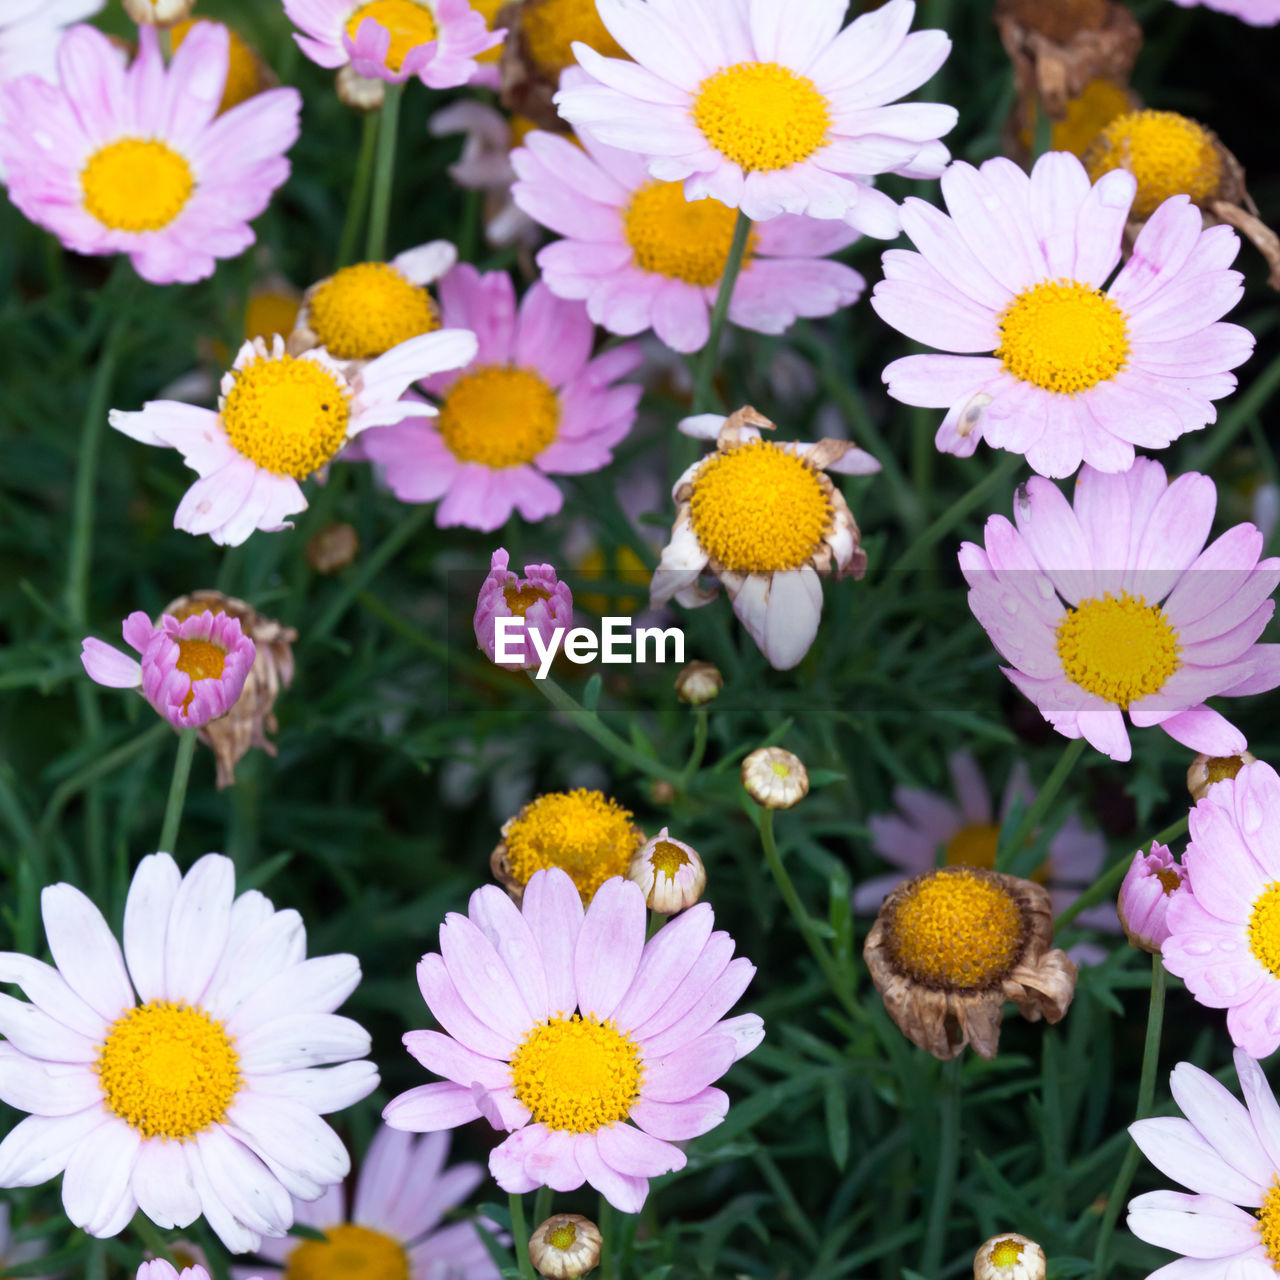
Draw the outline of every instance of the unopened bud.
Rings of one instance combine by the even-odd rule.
[[[754,801],[763,807],[771,809],[787,809],[795,806],[809,791],[809,780],[806,768],[797,756],[781,748],[769,747],[759,749],[749,754],[743,761],[741,772],[742,784]]]
[[[1041,1246],[1025,1236],[1015,1233],[1005,1233],[991,1238],[982,1245],[975,1256],[973,1270],[974,1280],[1045,1280],[1047,1266],[1045,1253]]]
[[[349,565],[356,556],[358,549],[358,537],[352,525],[345,523],[335,523],[324,526],[310,538],[306,546],[306,559],[311,568],[322,574],[332,574]]]
[[[543,1222],[531,1235],[528,1248],[530,1262],[541,1276],[559,1280],[572,1280],[585,1275],[596,1268],[600,1260],[603,1238],[597,1226],[587,1218],[576,1214],[557,1214]]]
[[[170,27],[190,17],[197,0],[123,0],[124,9],[131,20],[140,25],[163,27]]]
[[[712,664],[701,661],[695,661],[686,665],[678,674],[675,685],[678,696],[682,701],[695,706],[702,705],[716,698],[722,689],[724,682],[721,672]]]
[[[385,83],[380,79],[363,77],[355,72],[351,65],[347,63],[338,72],[336,78],[336,91],[341,102],[346,105],[355,109],[367,112],[379,110],[382,106],[385,94]]]
[[[646,905],[660,914],[673,915],[695,904],[700,898],[706,886],[707,878],[703,861],[693,847],[669,837],[666,826],[656,836],[645,843],[633,856],[626,877],[640,885],[646,896]]]
[[[1187,787],[1194,801],[1198,801],[1204,798],[1212,784],[1233,779],[1244,766],[1256,762],[1256,757],[1248,750],[1239,755],[1215,757],[1202,753],[1197,755],[1187,772]]]

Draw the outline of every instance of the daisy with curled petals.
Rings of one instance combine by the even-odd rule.
[[[105,0],[6,0],[0,8],[0,84],[24,75],[35,75],[53,83],[57,77],[56,53],[65,28],[89,19],[104,7]]]
[[[438,527],[461,525],[486,531],[498,529],[517,511],[524,520],[539,521],[560,511],[564,496],[548,475],[585,473],[600,469],[612,460],[612,449],[631,429],[642,390],[638,384],[614,384],[641,363],[639,347],[628,344],[591,359],[594,328],[582,304],[558,299],[539,280],[524,294],[517,311],[513,282],[505,271],[482,273],[462,263],[441,280],[439,292],[443,323],[474,332],[478,343],[473,359],[446,366],[454,371],[427,378],[422,387],[439,401],[439,415],[431,423],[418,418],[368,433],[362,440],[362,455],[380,465],[387,484],[402,502],[420,503],[441,500],[435,516]]]
[[[843,497],[825,472],[865,475],[880,471],[880,463],[847,441],[824,439],[814,443],[764,441],[761,430],[774,431],[774,424],[748,406],[726,418],[711,413],[683,420],[678,427],[684,434],[716,441],[716,450],[688,468],[672,488],[678,513],[650,587],[653,608],[673,598],[690,609],[710,602],[717,592],[699,587],[698,578],[707,571],[724,583],[736,615],[774,668],[785,671],[800,662],[816,636],[822,608],[822,575],[862,577],[866,564],[859,529]]]
[[[1006,158],[991,159],[978,168],[957,161],[941,178],[950,217],[914,197],[903,202],[903,227],[920,251],[889,250],[871,301],[880,318],[915,340],[954,354],[911,355],[892,362],[882,373],[892,396],[908,404],[949,410],[935,436],[938,449],[963,456],[972,454],[981,440],[1019,454],[1042,476],[1068,477],[1084,462],[1102,472],[1121,472],[1132,466],[1135,446],[1158,448],[1217,419],[1213,401],[1230,393],[1237,383],[1230,371],[1249,357],[1255,339],[1241,326],[1218,322],[1243,294],[1242,276],[1230,268],[1240,241],[1227,225],[1204,229],[1200,211],[1183,195],[1164,201],[1142,229],[1127,263],[1104,290],[1121,257],[1123,233],[1136,192],[1134,176],[1120,169],[1108,172],[1092,185],[1080,159],[1062,151],[1042,155],[1029,176]]]
[[[140,412],[110,411],[110,426],[141,443],[178,449],[189,466],[199,474],[175,512],[174,526],[195,535],[207,534],[219,545],[240,545],[256,529],[273,532],[291,526],[286,518],[308,507],[299,483],[329,463],[350,439],[369,428],[436,413],[432,405],[400,398],[412,382],[437,371],[464,366],[476,352],[476,338],[468,332],[447,329],[408,339],[347,377],[340,364],[319,348],[296,357],[286,353],[284,340],[276,334],[270,347],[260,338],[243,344],[230,371],[223,376],[217,411],[173,401],[149,401]]]
[[[1259,560],[1264,538],[1252,524],[1238,524],[1205,547],[1217,503],[1213,480],[1193,471],[1168,482],[1163,466],[1140,458],[1127,473],[1103,474],[1086,465],[1076,480],[1073,504],[1050,481],[1034,476],[1015,498],[1015,523],[997,514],[986,521],[983,546],[964,542],[958,558],[969,587],[969,606],[1010,666],[1001,669],[1064,737],[1083,738],[1116,761],[1129,761],[1132,751],[1123,715],[1136,727],[1157,725],[1182,745],[1217,757],[1238,754],[1248,744],[1238,729],[1205,703],[1208,697],[1255,694],[1280,686],[1280,644],[1255,644],[1276,607],[1269,597],[1280,580],[1280,559]]]
[[[40,903],[54,968],[20,953],[0,953],[0,982],[18,985],[31,1003],[0,997],[0,1100],[28,1114],[0,1143],[0,1187],[35,1186],[62,1172],[62,1203],[72,1223],[100,1239],[120,1233],[139,1209],[161,1228],[184,1228],[202,1215],[231,1252],[256,1249],[262,1236],[284,1236],[294,1220],[290,1194],[313,1200],[350,1170],[345,1148],[320,1115],[346,1108],[373,1091],[379,1079],[372,1063],[358,1060],[369,1051],[370,1037],[358,1024],[332,1013],[359,984],[360,966],[350,954],[305,959],[305,930],[296,911],[279,911],[257,890],[236,896],[233,863],[217,853],[204,856],[183,876],[167,852],[145,856],[135,873],[124,908],[123,951],[94,903],[70,884],[46,886]]]
[[[482,1116],[510,1135],[490,1154],[489,1169],[501,1188],[517,1195],[543,1185],[567,1192],[587,1182],[622,1212],[638,1213],[648,1193],[648,1178],[685,1167],[685,1155],[674,1143],[706,1133],[725,1118],[729,1098],[713,1082],[761,1041],[764,1027],[756,1014],[722,1017],[743,993],[756,969],[744,958],[733,959],[733,938],[715,931],[711,906],[701,902],[667,924],[647,943],[645,895],[638,885],[616,877],[602,884],[585,911],[578,890],[566,872],[554,868],[532,875],[519,908],[495,885],[473,893],[467,916],[450,913],[440,931],[440,953],[427,953],[418,966],[418,986],[444,1031],[416,1030],[403,1037],[412,1056],[444,1081],[418,1086],[392,1100],[382,1114],[393,1128],[422,1132],[452,1128]]]
[[[537,258],[544,282],[560,297],[585,300],[590,319],[612,332],[631,336],[650,328],[671,349],[689,354],[705,345],[709,335],[709,316],[729,254],[737,216],[717,199],[686,200],[682,183],[652,180],[641,156],[598,143],[585,128],[578,132],[581,148],[567,138],[540,131],[530,133],[510,160],[520,179],[512,188],[512,198],[527,214],[566,238],[542,249]],[[859,299],[866,282],[854,269],[824,258],[854,242],[858,234],[841,222],[782,216],[752,229],[729,306],[728,318],[739,327],[780,334],[799,317],[827,316]]]
[[[56,235],[68,249],[84,254],[128,254],[137,273],[152,283],[192,282],[212,275],[217,259],[237,256],[255,241],[249,222],[261,213],[291,170],[285,154],[297,137],[301,96],[291,87],[270,90],[218,115],[229,64],[227,29],[217,24],[197,24],[165,67],[155,27],[139,28],[139,54],[128,67],[106,36],[89,25],[69,29],[58,50],[59,88],[31,75],[0,87],[0,118],[24,125],[0,129],[0,163],[8,171],[9,197],[27,218]]]

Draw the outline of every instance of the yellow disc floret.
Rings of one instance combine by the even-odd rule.
[[[223,1025],[199,1008],[155,999],[122,1015],[110,1025],[95,1064],[107,1108],[147,1138],[186,1139],[223,1120],[241,1085],[238,1055]]]
[[[1176,194],[1185,194],[1198,204],[1216,195],[1223,176],[1222,158],[1212,134],[1197,122],[1174,112],[1145,110],[1122,114],[1107,125],[1089,148],[1084,161],[1093,182],[1106,172],[1121,168],[1133,173],[1138,185],[1132,212],[1135,217],[1146,218],[1165,200]]]
[[[550,599],[550,592],[531,583],[518,587],[512,585],[503,589],[504,600],[513,616],[525,617],[528,609],[538,601]]]
[[[1050,145],[1052,150],[1068,151],[1082,157],[1099,133],[1112,121],[1129,109],[1129,99],[1124,89],[1110,80],[1095,78],[1089,82],[1079,96],[1068,100],[1065,118],[1052,124]]]
[[[227,77],[219,111],[224,112],[254,96],[260,90],[260,77],[258,60],[252,49],[234,29],[226,27],[228,35],[229,63]],[[186,19],[169,28],[172,48],[175,52],[195,24],[196,19]]]
[[[990,870],[994,869],[1000,829],[996,824],[983,823],[968,825],[960,829],[948,843],[945,850],[945,861],[947,865],[975,866]]]
[[[998,1241],[993,1245],[990,1256],[990,1263],[997,1268],[1014,1266],[1021,1259],[1023,1248],[1022,1242],[1012,1238],[1005,1238]]]
[[[86,211],[111,230],[139,233],[159,230],[171,224],[185,207],[195,188],[194,176],[186,159],[163,141],[153,139],[125,138],[102,147],[89,157],[80,175]]]
[[[483,366],[468,371],[451,386],[436,423],[446,445],[459,461],[480,463],[495,470],[531,463],[555,438],[560,414],[557,393],[533,370],[496,366]]]
[[[831,117],[828,102],[810,79],[774,62],[744,62],[719,70],[698,85],[691,112],[694,121],[714,150],[749,172],[784,169],[808,158],[827,142]]]
[[[970,990],[990,987],[1011,971],[1021,955],[1025,941],[1025,926],[1018,902],[997,878],[972,867],[947,867],[915,878],[907,885],[888,919],[892,955],[899,969],[926,986],[951,990]]]
[[[639,188],[623,212],[624,234],[633,251],[633,263],[641,269],[705,288],[716,284],[721,278],[731,248],[737,213],[713,198],[686,201],[681,182],[650,182]],[[743,261],[745,265],[751,259],[757,238],[752,232]]]
[[[818,471],[773,442],[755,441],[711,453],[695,474],[690,502],[692,525],[701,546],[724,567],[734,572],[770,572],[799,568],[818,551],[831,525],[832,503]]]
[[[1261,1207],[1255,1211],[1259,1221],[1257,1228],[1268,1259],[1275,1270],[1280,1271],[1280,1175],[1276,1175],[1271,1186],[1264,1196]]]
[[[1158,691],[1180,666],[1178,638],[1159,605],[1148,605],[1142,596],[1131,596],[1127,591],[1114,598],[1109,592],[1101,598],[1086,599],[1064,616],[1056,631],[1056,648],[1068,678],[1085,689],[1125,709],[1134,701]]]
[[[1125,367],[1129,352],[1127,316],[1111,299],[1091,285],[1071,280],[1044,281],[1018,294],[999,317],[1000,345],[994,354],[1002,360],[1005,369],[1016,378],[1052,392],[1070,394],[1086,390],[1113,377]]]
[[[373,19],[390,32],[390,43],[385,62],[387,67],[394,72],[400,71],[406,56],[411,50],[437,38],[437,28],[432,12],[425,3],[419,3],[415,0],[370,0],[358,7],[345,24],[347,35],[354,41],[361,23],[366,19]]]
[[[678,844],[670,841],[659,841],[650,854],[649,861],[656,875],[665,874],[668,880],[674,879],[678,871],[689,863],[689,857]]]
[[[178,640],[179,656],[175,665],[177,669],[188,675],[193,685],[196,681],[206,679],[220,679],[225,669],[226,651],[212,642],[195,639]],[[184,708],[189,706],[194,697],[194,687],[192,687],[183,701]]]
[[[373,261],[343,268],[320,284],[310,296],[309,323],[321,345],[338,360],[373,359],[409,339],[436,330],[440,324],[436,308],[426,288],[412,284],[394,265]]]
[[[1271,881],[1253,903],[1249,921],[1249,943],[1252,954],[1273,976],[1280,978],[1280,881]]]
[[[612,37],[599,16],[595,0],[526,0],[519,11],[528,54],[541,72],[555,79],[564,68],[577,65],[571,46],[576,40],[584,43],[603,56],[624,59],[628,56]]]
[[[1204,761],[1207,774],[1207,786],[1225,780],[1233,780],[1244,766],[1245,762],[1244,758],[1238,755],[1223,757],[1209,757]]]
[[[531,1112],[533,1120],[553,1129],[585,1134],[626,1119],[639,1095],[643,1075],[639,1047],[610,1020],[601,1022],[594,1015],[569,1017],[557,1016],[531,1029],[510,1059],[511,1077],[515,1095]]]
[[[575,1224],[571,1222],[567,1222],[551,1231],[548,1237],[548,1241],[553,1248],[562,1251],[566,1251],[573,1247],[577,1239],[577,1230]]]
[[[285,1264],[285,1280],[408,1280],[410,1269],[408,1254],[401,1244],[382,1232],[357,1223],[342,1223],[325,1229],[323,1240],[308,1239],[298,1244],[289,1255]]]

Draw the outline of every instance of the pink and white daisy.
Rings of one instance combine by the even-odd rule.
[[[474,630],[478,646],[492,662],[512,670],[536,668],[542,663],[532,638],[534,631],[541,637],[545,650],[550,651],[553,634],[558,627],[566,631],[572,628],[573,602],[569,586],[560,580],[551,564],[526,565],[523,580],[508,568],[509,556],[506,549],[500,548],[492,553],[490,571],[480,589],[474,619]],[[519,658],[498,660],[498,619],[520,618],[523,625],[510,627],[502,642],[505,652],[520,654]]]
[[[1132,945],[1158,955],[1169,936],[1168,911],[1175,898],[1188,892],[1184,870],[1173,857],[1168,847],[1153,841],[1150,851],[1137,850],[1121,884],[1117,899],[1117,916],[1126,936]]]
[[[1216,506],[1216,489],[1210,477],[1190,472],[1170,482],[1158,462],[1140,458],[1127,473],[1103,474],[1086,465],[1076,480],[1073,505],[1052,482],[1035,476],[1016,493],[1013,524],[998,514],[986,521],[983,546],[964,542],[958,558],[969,587],[969,606],[1010,666],[1001,669],[1061,735],[1086,741],[1115,760],[1127,761],[1132,753],[1123,713],[1135,727],[1158,725],[1184,746],[1216,756],[1238,755],[1247,744],[1243,734],[1206,703],[1206,698],[1260,693],[1280,686],[1280,644],[1255,644],[1275,609],[1270,596],[1280,579],[1280,559],[1259,560],[1264,541],[1253,524],[1237,524],[1205,548]]]
[[[464,368],[425,379],[422,386],[440,402],[438,418],[430,422],[418,418],[368,433],[362,440],[363,455],[380,465],[387,484],[402,502],[421,503],[441,500],[435,518],[439,527],[462,525],[489,532],[502,526],[516,510],[527,521],[539,521],[560,511],[564,496],[548,475],[587,473],[609,464],[613,447],[631,430],[642,389],[637,383],[614,384],[641,363],[640,349],[631,343],[591,359],[594,328],[582,304],[558,299],[539,280],[524,294],[517,312],[514,286],[506,271],[482,273],[462,263],[441,280],[439,295],[443,324],[473,331],[479,346]]]
[[[1194,7],[1200,5],[1236,17],[1245,22],[1257,26],[1271,26],[1280,23],[1280,0],[1173,0],[1183,7]]]
[[[685,1167],[685,1155],[674,1143],[708,1132],[726,1116],[729,1098],[712,1084],[763,1038],[763,1024],[756,1014],[722,1017],[746,989],[755,967],[744,958],[733,959],[733,939],[713,930],[712,908],[702,902],[671,921],[647,943],[645,895],[638,885],[618,877],[604,882],[585,910],[571,876],[556,867],[530,877],[520,909],[495,885],[474,892],[467,917],[450,912],[440,930],[440,953],[425,954],[416,972],[424,998],[444,1031],[412,1030],[403,1039],[412,1056],[444,1081],[421,1085],[393,1099],[382,1113],[391,1127],[415,1131],[442,1131],[481,1117],[511,1134],[490,1153],[489,1169],[502,1189],[519,1194],[543,1185],[567,1192],[587,1182],[623,1212],[638,1213],[648,1193],[648,1178]]]
[[[204,611],[181,620],[165,613],[154,626],[145,612],[136,611],[123,621],[123,638],[142,656],[140,662],[93,637],[83,639],[81,661],[94,682],[110,687],[139,689],[157,712],[177,728],[195,728],[227,713],[238,700],[257,656],[254,642],[243,634],[239,620],[223,612]]]
[[[1125,170],[1111,170],[1091,185],[1082,161],[1066,151],[1042,155],[1029,176],[1007,158],[990,159],[978,168],[957,161],[941,178],[950,217],[915,197],[903,202],[903,227],[920,251],[889,250],[884,256],[885,278],[874,289],[871,304],[882,319],[914,340],[955,354],[910,355],[890,363],[882,374],[892,396],[906,404],[948,410],[936,436],[938,449],[967,457],[981,441],[1020,454],[1043,476],[1072,475],[1083,461],[1101,472],[1123,472],[1133,463],[1135,446],[1158,448],[1217,419],[1213,403],[1237,386],[1231,370],[1248,358],[1255,341],[1248,329],[1218,321],[1243,294],[1242,276],[1229,268],[1240,246],[1237,234],[1225,224],[1204,229],[1201,213],[1184,194],[1164,201],[1141,229],[1128,262],[1104,289],[1121,259],[1124,232],[1137,185]]]
[[[891,199],[871,186],[867,176],[892,172],[914,177],[938,177],[950,157],[938,139],[955,126],[957,110],[935,103],[894,103],[926,82],[947,58],[951,41],[943,31],[908,32],[916,10],[913,0],[893,0],[840,30],[848,7],[842,0],[808,0],[799,6],[736,0],[599,0],[597,8],[605,26],[635,63],[604,57],[579,42],[573,46],[579,63],[596,83],[562,87],[555,99],[562,115],[606,144],[644,156],[650,176],[662,182],[683,182],[687,200],[711,197],[759,222],[787,213],[842,220],[864,234],[891,239],[899,232],[898,210]]]
[[[361,77],[399,83],[416,74],[426,86],[437,89],[460,87],[477,77],[476,55],[501,44],[505,29],[489,32],[484,17],[465,0],[325,0],[284,0],[285,14],[302,33],[293,37],[306,56],[320,66],[335,70],[348,65]]]
[[[359,433],[413,416],[435,415],[435,408],[418,400],[400,399],[412,382],[433,372],[464,366],[476,353],[476,339],[469,331],[441,330],[406,340],[349,375],[321,348],[297,356],[287,355],[283,338],[275,334],[270,347],[260,338],[245,342],[222,381],[217,411],[173,401],[151,401],[139,412],[110,411],[110,426],[141,443],[178,449],[198,476],[175,512],[174,527],[196,535],[207,534],[219,545],[240,545],[256,529],[275,531],[293,526],[285,518],[308,508],[299,482],[323,468]]]
[[[23,954],[0,952],[0,982],[16,984],[32,1003],[3,998],[0,1015],[0,1100],[28,1114],[0,1143],[0,1187],[33,1186],[62,1173],[62,1204],[72,1223],[100,1239],[120,1233],[139,1209],[161,1228],[184,1228],[202,1215],[231,1252],[257,1248],[262,1236],[284,1236],[293,1221],[292,1195],[313,1200],[350,1171],[346,1148],[320,1116],[352,1105],[377,1087],[377,1071],[365,1060],[371,1038],[357,1023],[333,1013],[360,982],[359,964],[351,954],[305,959],[305,930],[295,910],[277,911],[258,890],[236,895],[232,860],[214,853],[198,859],[184,877],[168,852],[145,856],[135,873],[124,909],[123,950],[93,902],[68,883],[44,888],[40,902],[54,968]]]
[[[5,0],[0,6],[0,84],[24,75],[35,75],[53,83],[57,78],[57,50],[65,29],[70,25],[86,21],[104,8],[105,0]]]
[[[0,118],[23,125],[0,129],[0,163],[8,171],[9,197],[28,219],[55,234],[69,250],[86,254],[128,254],[137,273],[152,283],[192,282],[212,275],[217,259],[237,256],[255,241],[249,222],[259,215],[291,170],[285,154],[297,138],[301,96],[292,88],[271,89],[219,115],[229,62],[227,29],[219,24],[198,24],[180,44],[166,68],[154,27],[139,28],[139,54],[128,68],[106,36],[89,25],[68,30],[56,54],[60,87],[29,75],[0,88]],[[146,137],[140,137],[138,121],[146,121]]]
[[[1140,1239],[1183,1256],[1150,1273],[1147,1280],[1269,1280],[1280,1267],[1280,1109],[1259,1063],[1239,1049],[1233,1059],[1247,1108],[1211,1075],[1187,1062],[1178,1063],[1170,1074],[1170,1089],[1185,1118],[1165,1117],[1139,1120],[1128,1127],[1133,1140],[1154,1166],[1191,1192],[1153,1191],[1129,1201],[1127,1226]]]
[[[540,131],[531,132],[510,159],[520,179],[512,188],[512,198],[526,213],[565,238],[540,250],[537,259],[544,281],[558,297],[585,300],[590,319],[612,332],[630,336],[652,328],[666,345],[684,354],[702,348],[709,337],[709,318],[733,239],[736,214],[716,199],[686,200],[683,183],[652,180],[642,156],[602,144],[581,128],[581,148],[568,138]],[[845,223],[784,215],[752,229],[727,315],[735,325],[766,333],[781,333],[799,317],[825,316],[858,300],[867,282],[852,268],[825,258],[859,238]]]

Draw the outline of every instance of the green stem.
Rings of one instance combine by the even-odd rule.
[[[1140,1078],[1136,1119],[1143,1119],[1152,1113],[1163,1020],[1166,986],[1166,976],[1160,955],[1152,955],[1152,979],[1146,1036]],[[1110,1192],[1095,1248],[1093,1263],[1095,1280],[1103,1280],[1107,1273],[1107,1259],[1108,1247],[1126,1196],[1141,1157],[1138,1147],[1131,1142]]]
[[[718,402],[713,387],[722,333],[734,287],[742,265],[751,225],[750,219],[739,209],[728,256],[724,267],[716,300],[711,314],[708,340],[703,349],[698,370],[693,401],[693,412],[697,414],[713,410]]]
[[[537,1190],[534,1203],[533,1218],[535,1225],[535,1230],[551,1216],[554,1192],[552,1188],[544,1185]]]
[[[1068,742],[1048,779],[1024,814],[1012,837],[1006,842],[1001,842],[1012,856],[1026,844],[1055,800],[1088,745],[1086,740],[1082,737]]]
[[[351,191],[337,254],[336,267],[341,268],[351,264],[354,259],[359,233],[368,212],[369,196],[378,132],[378,113],[368,112],[364,115],[361,141]]]
[[[602,1237],[602,1245],[599,1272],[600,1280],[615,1280],[616,1272],[615,1260],[616,1238],[613,1207],[602,1194],[598,1198],[597,1225]]]
[[[690,755],[681,774],[681,789],[686,788],[689,781],[699,768],[704,757],[708,739],[708,713],[705,706],[698,706],[694,708],[695,717],[694,738]]]
[[[173,773],[157,849],[163,852],[173,853],[181,819],[193,759],[198,739],[195,728],[185,728],[180,733]]]
[[[367,260],[377,262],[386,258],[387,235],[394,175],[399,107],[404,85],[388,82],[385,87],[385,95],[379,118],[375,168],[366,251]]]
[[[513,1246],[520,1277],[524,1280],[538,1280],[529,1256],[529,1234],[525,1219],[522,1195],[511,1193],[509,1197],[510,1213],[512,1230]]]
[[[959,1151],[961,1093],[961,1059],[957,1057],[943,1066],[939,1103],[940,1123],[937,1141],[938,1160],[926,1227],[924,1246],[919,1271],[922,1276],[933,1277],[940,1273],[946,1241],[948,1219],[958,1167]]]

